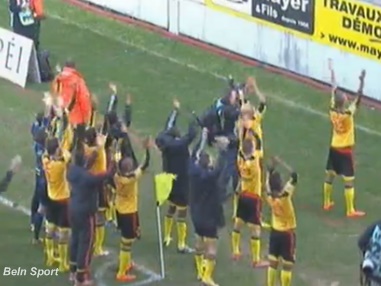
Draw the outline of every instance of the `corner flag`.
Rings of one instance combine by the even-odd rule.
[[[173,184],[173,180],[177,179],[175,178],[177,177],[173,174],[167,173],[162,173],[155,175],[154,180],[155,184],[156,200],[158,205],[161,206],[168,198],[172,189]]]

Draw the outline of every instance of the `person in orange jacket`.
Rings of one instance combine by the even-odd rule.
[[[92,110],[92,105],[91,94],[82,75],[77,71],[75,63],[71,60],[68,60],[65,64],[64,68],[58,74],[53,82],[53,91],[61,101],[64,108],[69,110],[69,123],[73,126],[75,131],[74,134],[75,139],[74,142],[77,142],[83,138],[86,127],[90,122]]]

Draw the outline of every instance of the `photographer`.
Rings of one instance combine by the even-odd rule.
[[[35,41],[35,45],[37,52],[39,49],[40,43],[39,38],[40,40],[41,21],[45,19],[46,17],[44,11],[44,5],[43,0],[31,0],[31,8],[33,12],[33,16],[35,20],[35,38],[34,36]]]
[[[35,46],[38,41],[36,37],[36,22],[34,17],[34,13],[32,9],[31,4],[29,0],[9,0],[10,21],[13,32],[20,35],[30,39],[34,42]]]
[[[367,228],[361,235],[358,241],[358,246],[363,255],[362,261],[360,267],[361,286],[377,286],[381,285],[381,221],[378,221]]]

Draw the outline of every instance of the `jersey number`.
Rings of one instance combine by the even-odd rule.
[[[280,202],[276,202],[273,206],[273,211],[275,216],[279,217],[283,216],[283,214],[284,212]]]
[[[333,117],[332,118],[332,122],[334,131],[339,134],[345,133],[346,131],[346,127],[342,120],[339,118],[335,116]]]

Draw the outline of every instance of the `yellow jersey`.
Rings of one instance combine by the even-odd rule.
[[[357,101],[351,103],[349,107],[343,111],[339,111],[335,109],[332,102],[331,107],[329,114],[330,119],[332,126],[332,132],[331,147],[339,149],[344,148],[353,147],[355,144],[355,131],[354,116],[357,109]]]
[[[287,231],[295,229],[297,225],[295,212],[292,199],[294,194],[296,181],[294,179],[290,179],[286,184],[279,196],[275,197],[267,197],[267,201],[270,206],[272,214],[272,229],[279,231]]]
[[[107,159],[106,152],[105,148],[101,148],[97,146],[89,146],[85,144],[85,153],[87,157],[92,155],[94,151],[95,153],[96,151],[96,156],[95,160],[91,166],[89,170],[91,173],[95,174],[102,173],[107,171]]]
[[[61,142],[61,146],[63,150],[69,151],[73,142],[74,138],[74,133],[73,129],[71,125],[68,125],[65,129],[63,134]]]
[[[253,117],[251,121],[251,130],[253,130],[257,135],[258,133],[258,135],[262,142],[263,140],[263,135],[262,122],[266,109],[266,105],[263,103],[261,103],[258,108],[255,112]]]
[[[114,176],[115,192],[115,207],[118,212],[122,214],[126,214],[135,213],[138,211],[138,186],[139,180],[143,173],[142,169],[139,167],[133,172],[129,174],[125,175],[117,174]]]
[[[253,135],[252,136],[253,132],[258,135],[258,136],[261,141],[261,149],[260,156],[263,157],[263,135],[262,122],[264,114],[266,110],[266,105],[262,103],[261,104],[250,121],[250,128],[241,128],[242,124],[242,120],[240,119],[237,121],[238,137],[240,140],[240,144],[239,148],[241,149],[241,144],[245,139],[249,138],[255,141],[255,139]]]
[[[70,160],[71,154],[67,151],[62,149],[62,156],[59,158],[53,158],[45,154],[42,159],[43,166],[47,183],[48,195],[50,199],[56,201],[67,200],[70,196],[69,185],[66,178],[67,170],[67,166]]]
[[[256,196],[261,196],[261,189],[262,184],[261,181],[262,175],[261,177],[260,156],[260,152],[256,151],[253,155],[247,158],[240,152],[238,158],[237,162],[241,183],[241,192]]]

